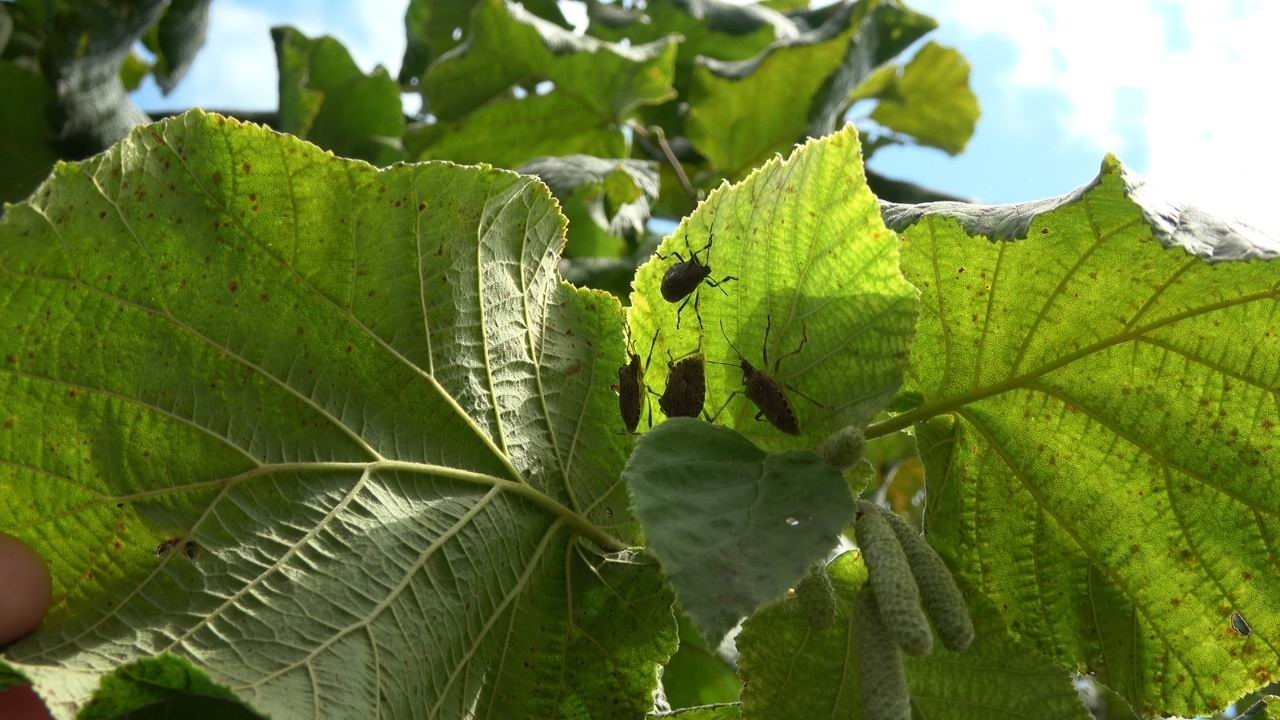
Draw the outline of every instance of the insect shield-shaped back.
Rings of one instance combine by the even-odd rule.
[[[666,417],[696,417],[703,411],[706,390],[704,357],[695,353],[676,362],[669,360],[668,366],[669,370],[665,391],[659,399],[659,405]]]
[[[691,298],[694,303],[694,311],[698,318],[699,328],[702,325],[698,307],[699,288],[703,283],[719,289],[727,296],[728,294],[721,285],[739,279],[728,274],[719,280],[711,279],[710,251],[715,237],[713,220],[706,245],[696,251],[692,250],[686,230],[685,237],[686,250],[690,253],[688,259],[675,250],[667,255],[656,253],[657,258],[664,261],[673,257],[678,261],[669,267],[664,274],[660,288],[663,298],[670,303],[678,303],[676,328],[680,327],[681,315]],[[700,261],[697,255],[706,251],[706,262]]]
[[[619,410],[627,432],[634,433],[639,424],[645,392],[643,369],[650,362],[658,334],[655,332],[644,367],[642,366],[639,355],[634,352],[628,351],[629,363],[618,368],[618,383],[615,387],[619,397]]]
[[[722,335],[739,359],[739,366],[743,374],[744,389],[742,393],[759,409],[755,419],[764,418],[778,430],[791,435],[800,435],[798,419],[781,383],[765,371],[757,368],[749,362],[729,339],[721,320]],[[795,350],[776,359],[772,369],[776,373],[783,359],[800,352],[808,341],[806,328],[801,343]],[[762,354],[766,368],[768,364],[768,339],[771,329],[771,315],[767,322]],[[739,391],[734,391],[717,412],[717,417]]]
[[[744,375],[745,395],[757,406],[761,415],[780,431],[792,435],[799,435],[798,421],[791,405],[780,384],[773,378],[762,371],[753,367],[749,362],[743,359],[740,364]]]

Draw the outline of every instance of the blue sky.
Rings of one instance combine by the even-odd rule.
[[[909,5],[938,19],[941,27],[927,38],[960,49],[972,64],[971,81],[984,112],[967,151],[956,158],[925,148],[890,149],[877,154],[871,165],[881,172],[987,202],[1010,202],[1061,194],[1093,178],[1105,152],[1112,152],[1163,190],[1166,197],[1239,217],[1280,236],[1280,221],[1269,217],[1280,153],[1274,127],[1280,91],[1273,75],[1280,67],[1280,47],[1271,36],[1280,23],[1280,3],[1243,0],[1204,2],[1156,0],[907,0]],[[134,96],[145,109],[189,108],[267,109],[276,107],[275,59],[268,28],[290,23],[310,35],[331,34],[343,42],[366,71],[378,63],[396,72],[404,49],[403,16],[407,0],[284,0],[269,2],[214,0],[209,40],[185,81],[166,99],[150,81]]]

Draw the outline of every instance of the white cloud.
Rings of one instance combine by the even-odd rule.
[[[964,3],[957,0],[916,0],[909,4],[935,16],[952,38],[976,38],[993,34],[1016,49],[1017,58],[1003,79],[1007,92],[1018,93],[1033,89],[1063,98],[1069,107],[1061,123],[1066,132],[1103,152],[1116,152],[1178,200],[1186,200],[1223,214],[1239,216],[1280,236],[1280,221],[1264,217],[1273,202],[1276,168],[1280,166],[1280,146],[1274,130],[1280,96],[1273,74],[1280,69],[1280,44],[1273,42],[1274,29],[1280,26],[1280,4],[1258,0],[1227,3],[1160,0],[997,0]]]

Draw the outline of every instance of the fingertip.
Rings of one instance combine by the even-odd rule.
[[[38,553],[24,542],[11,536],[0,534],[0,646],[10,643],[35,630],[43,619],[50,605],[52,594],[52,582],[50,573],[44,561]]]

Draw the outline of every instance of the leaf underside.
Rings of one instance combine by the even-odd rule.
[[[188,658],[258,709],[279,716],[386,717],[633,717],[651,708],[658,666],[675,648],[670,598],[655,567],[622,554],[605,556],[584,534],[616,548],[599,527],[628,543],[636,537],[619,474],[630,440],[608,431],[617,414],[608,379],[623,359],[617,301],[561,283],[555,269],[565,223],[544,185],[513,173],[436,163],[379,170],[254,126],[195,111],[137,131],[111,151],[84,163],[62,165],[29,203],[8,208],[0,233],[0,496],[0,531],[17,535],[51,559],[56,604],[41,631],[7,650],[5,658],[58,696],[61,676],[89,677],[162,651]]]
[[[1249,245],[1228,223],[1198,223],[1199,232],[1168,231],[1169,207],[1154,224],[1151,204],[1140,204],[1137,183],[1109,158],[1098,181],[1061,201],[1032,207],[966,211],[957,204],[919,207],[915,223],[904,230],[903,271],[922,291],[924,304],[909,385],[926,399],[907,419],[955,413],[954,431],[926,428],[922,445],[950,447],[930,460],[929,525],[932,539],[972,585],[996,603],[1014,633],[1066,666],[1090,672],[1143,713],[1192,715],[1220,710],[1244,692],[1272,681],[1280,660],[1280,451],[1280,332],[1280,265],[1264,247]],[[966,232],[951,215],[971,226],[1023,227],[1026,239],[996,242]],[[1258,258],[1209,262],[1179,246],[1181,242],[1208,256]],[[1253,628],[1246,638],[1232,626],[1236,612]]]

